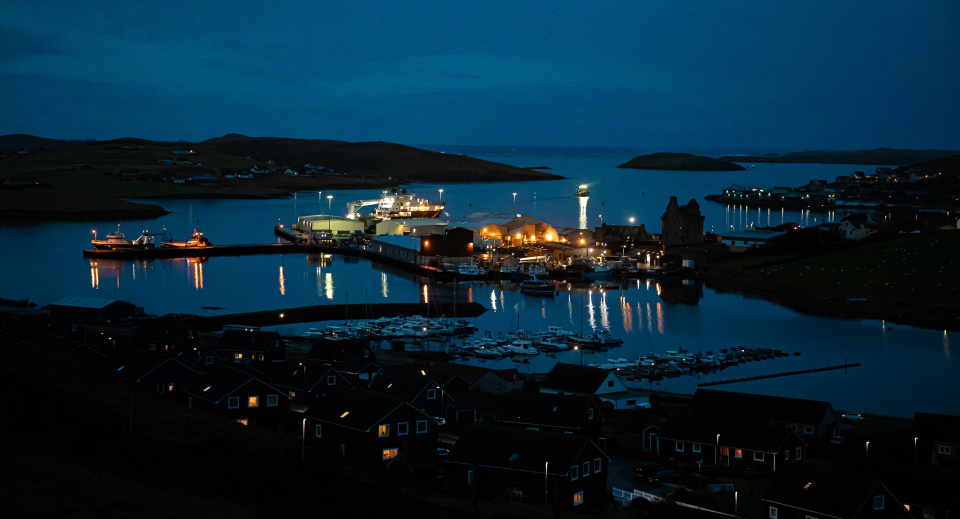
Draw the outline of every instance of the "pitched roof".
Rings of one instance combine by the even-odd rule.
[[[794,466],[780,472],[773,482],[764,499],[769,502],[781,504],[821,514],[842,518],[853,518],[882,482],[872,477],[809,466]],[[883,493],[893,497],[888,490]],[[884,505],[891,506],[892,502]]]
[[[793,436],[805,444],[792,430],[780,427],[699,417],[676,417],[658,425],[660,438],[694,442],[713,445],[719,442],[720,447],[743,448],[772,453],[779,452],[787,439]]]
[[[195,337],[198,333],[195,327],[189,323],[181,320],[167,320],[161,321],[151,320],[139,321],[132,338],[137,341],[149,341],[153,340],[168,341],[177,341],[186,339],[188,332],[193,332]]]
[[[208,371],[200,374],[196,377],[184,382],[181,386],[181,391],[185,393],[207,401],[216,404],[221,400],[252,381],[257,380],[253,375],[229,367],[222,364],[216,364]],[[278,394],[283,392],[277,389]]]
[[[340,340],[332,340],[322,339],[314,342],[309,351],[307,357],[308,360],[317,361],[341,361],[363,359],[364,351],[371,352],[367,355],[372,359],[375,358],[368,341],[348,339]]]
[[[548,426],[572,429],[580,428],[586,418],[588,409],[593,407],[594,397],[527,392],[517,392],[509,394],[455,393],[458,410],[475,408],[478,412],[495,415],[498,421],[535,426]]]
[[[417,398],[424,390],[432,388],[440,388],[439,384],[434,380],[428,376],[418,374],[416,375],[394,371],[387,371],[385,370],[368,384],[367,389],[378,393],[395,397],[407,402],[410,402]]]
[[[254,331],[228,329],[223,331],[216,349],[243,352],[267,352],[274,347],[275,341],[280,340],[279,333],[271,331],[262,331],[258,330]]]
[[[612,370],[592,367],[561,363],[557,363],[541,382],[541,387],[576,394],[591,395],[595,394]]]
[[[731,417],[731,413],[737,417],[765,423],[770,421],[816,425],[821,423],[832,408],[829,402],[763,395],[704,389],[697,389],[691,404],[692,413],[707,416],[723,416]]]
[[[298,390],[310,391],[319,385],[326,386],[326,377],[332,374],[337,375],[337,370],[331,366],[323,364],[310,362],[306,363],[298,363],[295,362],[263,367],[263,378],[270,383],[287,388],[294,388]]]
[[[64,306],[90,308],[103,308],[119,301],[116,299],[107,299],[87,297],[71,296],[65,296],[49,304],[52,306]]]
[[[116,353],[112,358],[114,365],[113,375],[134,382],[138,382],[165,364],[178,367],[185,373],[195,373],[197,372],[184,364],[170,357],[160,354],[134,348],[127,348]]]
[[[553,475],[566,475],[583,450],[595,444],[585,436],[527,430],[516,428],[489,426],[473,426],[465,429],[447,457],[447,462],[472,465],[475,459],[480,466],[491,467],[544,474],[545,469]],[[609,459],[601,450],[597,447],[598,454]]]
[[[333,424],[337,426],[364,432],[368,432],[373,428],[382,423],[386,417],[401,407],[406,406],[423,415],[424,419],[431,418],[405,402],[397,398],[373,392],[340,386],[328,394],[320,401],[303,412],[305,416],[317,421]]]

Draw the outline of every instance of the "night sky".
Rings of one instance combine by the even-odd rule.
[[[235,2],[12,1],[0,10],[0,134],[23,133],[62,139],[107,139],[130,136],[161,140],[201,140],[234,132],[248,135],[429,144],[563,145],[698,148],[786,149],[960,148],[960,1],[721,1],[526,2],[462,1]]]

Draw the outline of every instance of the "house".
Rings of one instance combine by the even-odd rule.
[[[224,328],[216,349],[217,353],[224,358],[232,359],[236,362],[284,362],[286,354],[285,345],[278,332],[272,331],[263,331],[256,327],[252,327],[232,325]]]
[[[131,338],[133,345],[147,350],[168,353],[172,353],[199,347],[200,339],[198,330],[188,322],[180,320],[167,321],[145,320],[139,322]]]
[[[784,235],[785,232],[764,230],[748,229],[749,230],[724,232],[720,236],[720,243],[728,246],[729,250],[733,252],[741,252],[753,247],[759,247],[764,245],[768,242]]]
[[[444,479],[449,489],[474,492],[488,496],[502,496],[506,494],[536,503],[554,503],[561,509],[600,508],[607,498],[606,478],[609,458],[591,439],[582,436],[491,426],[472,426],[463,431],[444,463]]]
[[[437,423],[432,417],[398,398],[374,392],[339,386],[316,403],[301,411],[300,424],[304,432],[304,443],[322,451],[369,462],[388,462],[396,458],[405,449],[413,449],[436,445],[438,432]]]
[[[385,369],[366,386],[366,390],[394,397],[408,403],[425,413],[436,418],[442,423],[446,417],[454,401],[450,393],[446,391],[434,379],[427,376],[425,371],[417,374],[411,374]]]
[[[112,359],[114,365],[112,373],[115,377],[128,381],[158,395],[165,395],[174,394],[182,383],[197,376],[198,372],[184,364],[168,356],[148,351],[132,348],[128,348],[118,352]]]
[[[743,470],[774,472],[788,466],[801,463],[805,455],[806,443],[792,430],[779,427],[697,417],[676,417],[662,423],[653,424],[644,429],[643,448],[660,456],[679,460],[717,465]]]
[[[378,365],[371,362],[360,360],[354,360],[337,363],[337,371],[346,378],[353,387],[361,388],[365,387],[382,372],[382,368]]]
[[[913,425],[918,459],[922,462],[945,467],[957,467],[960,453],[960,416],[916,412],[914,418]]]
[[[884,477],[885,484],[894,492],[914,519],[949,519],[956,516],[960,509],[960,478],[955,471],[949,470],[898,471]]]
[[[584,396],[596,396],[601,400],[610,404],[616,409],[632,409],[641,404],[649,404],[649,397],[629,390],[619,378],[614,370],[580,366],[571,364],[557,363],[540,384],[540,392]]]
[[[836,415],[830,402],[704,389],[697,389],[690,406],[691,414],[704,417],[732,420],[783,427],[793,430],[802,437],[814,437],[821,438],[838,435]]]
[[[73,319],[100,322],[108,322],[128,319],[138,314],[138,309],[133,303],[112,299],[107,299],[69,296],[61,298],[53,302],[48,306],[52,321]]]
[[[776,519],[910,519],[910,515],[902,504],[883,483],[871,477],[830,470],[807,468],[798,468],[778,474],[763,499],[765,510],[763,517]]]
[[[308,361],[327,363],[336,363],[359,360],[376,364],[377,362],[377,356],[375,352],[371,347],[369,341],[352,339],[336,340],[319,339],[313,342],[307,356]]]
[[[352,386],[346,377],[340,373],[333,366],[308,361],[303,363],[299,362],[286,363],[282,365],[276,365],[266,366],[263,375],[264,380],[274,386],[284,390],[290,399],[305,400],[322,396],[338,386],[345,385]]]
[[[290,408],[290,399],[283,390],[268,383],[253,375],[225,365],[220,364],[207,371],[181,383],[180,391],[185,397],[188,408],[199,409],[226,417],[244,425],[255,425],[259,427],[277,428],[285,422]]]
[[[586,436],[600,445],[603,421],[598,403],[594,397],[527,392],[516,392],[508,395],[472,393],[456,394],[457,423],[479,423],[496,424],[502,426]]]

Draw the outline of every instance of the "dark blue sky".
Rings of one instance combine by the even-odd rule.
[[[260,136],[392,141],[401,143],[629,146],[664,149],[697,147],[798,149],[960,148],[960,3],[956,0],[907,2],[900,0],[805,2],[728,1],[520,2],[467,1],[405,2],[218,2],[167,2],[15,1],[4,4],[0,27],[0,134],[27,133],[46,137],[106,139],[127,136],[169,140],[201,140],[232,132]]]

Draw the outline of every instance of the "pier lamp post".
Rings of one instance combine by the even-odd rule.
[[[629,221],[632,227],[633,223],[634,225],[635,219],[635,218],[630,216]]]
[[[734,492],[735,496],[735,511],[734,515],[737,516],[738,514],[738,491],[736,491]]]
[[[329,195],[327,196],[328,202],[328,212],[331,211],[332,211],[332,201],[333,195]]]
[[[302,431],[302,439],[301,460],[302,465],[305,461],[305,430],[306,418],[303,418]]]
[[[865,444],[865,453],[866,459],[868,462],[869,458],[869,441],[866,441]]]
[[[515,192],[513,192],[514,206],[514,214],[516,214],[516,199],[517,193]]]
[[[917,444],[918,436],[915,436],[914,439],[914,456],[915,460],[913,461],[916,461],[917,451]]]
[[[93,229],[92,232],[94,235],[94,240],[98,239],[97,238],[97,233],[96,229]]]
[[[442,201],[442,194],[444,190],[443,189],[439,189],[439,196],[438,201]]]
[[[322,199],[323,199],[322,195],[322,191],[318,191],[319,205],[320,205],[319,209],[322,213]]]

